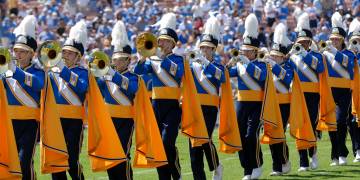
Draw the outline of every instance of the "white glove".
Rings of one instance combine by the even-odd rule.
[[[250,63],[250,61],[247,57],[243,55],[239,55],[238,57],[239,59],[242,64],[246,64]]]
[[[60,70],[61,72],[62,70],[65,66],[65,64],[63,60],[60,60],[57,65],[57,66]]]
[[[10,61],[10,63],[8,65],[9,70],[13,72],[14,74],[16,70],[16,66],[14,61]]]
[[[115,74],[115,70],[113,68],[109,67],[109,69],[107,73],[111,76],[114,76]]]
[[[337,50],[334,46],[328,44],[326,50],[327,51],[333,54],[336,54]]]
[[[199,59],[203,65],[204,64],[206,66],[211,62],[205,58],[207,57],[205,57],[201,55],[199,58]]]
[[[277,64],[275,61],[269,58],[265,59],[265,61],[269,63],[272,67],[276,64]]]

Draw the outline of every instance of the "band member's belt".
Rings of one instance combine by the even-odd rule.
[[[27,120],[32,120],[34,119],[38,121],[40,120],[40,109],[38,108],[34,108],[25,106],[13,105],[9,105],[8,107],[8,111],[9,117],[10,119]]]
[[[152,92],[152,98],[155,99],[176,99],[176,100],[180,99],[181,93],[181,88],[175,87],[153,87]]]
[[[343,78],[329,77],[329,83],[331,87],[342,88],[351,88],[351,80]]]
[[[77,119],[81,119],[85,118],[83,116],[85,112],[83,106],[66,105],[62,104],[57,104],[58,110],[61,118]]]
[[[290,103],[290,94],[289,93],[285,94],[279,93],[277,95],[279,103],[280,104],[286,104]]]
[[[198,95],[200,102],[201,105],[215,106],[218,107],[220,102],[220,100],[219,96],[207,94],[198,94]]]
[[[240,101],[263,101],[264,97],[264,93],[263,91],[247,90],[238,90],[237,93],[237,100]]]
[[[111,117],[120,118],[133,118],[133,107],[131,106],[115,105],[110,104],[106,104],[106,106],[108,109]]]
[[[319,83],[309,82],[301,82],[301,87],[303,91],[303,92],[318,93],[319,93]]]

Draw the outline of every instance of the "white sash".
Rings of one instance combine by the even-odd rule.
[[[13,94],[20,103],[25,106],[34,108],[38,108],[38,104],[36,102],[21,86],[18,82],[18,81],[12,78],[6,78],[6,81],[9,87]]]
[[[161,62],[163,61],[150,61],[154,71],[157,76],[166,86],[171,87],[179,87],[178,83],[168,74],[165,70],[161,68]]]
[[[246,86],[252,90],[262,91],[260,90],[262,90],[260,85],[246,72],[246,68],[240,63],[235,64],[237,65],[237,69],[239,77],[241,78],[246,85]]]
[[[319,81],[316,73],[314,73],[314,72],[306,63],[302,61],[302,57],[298,55],[293,55],[290,57],[291,61],[293,61],[297,67],[302,73],[303,74],[312,82],[317,82]]]
[[[278,92],[282,94],[286,94],[289,93],[289,90],[281,81],[276,75],[273,75],[273,81],[276,88]]]
[[[114,83],[110,81],[106,81],[107,86],[109,90],[109,92],[114,99],[121,105],[127,106],[131,106],[131,102],[127,97],[127,96],[122,93],[117,84]]]
[[[207,92],[212,95],[218,95],[216,87],[209,81],[204,73],[202,66],[198,63],[193,63],[193,67],[195,74],[196,77],[199,83],[206,91]]]
[[[69,104],[77,106],[82,106],[82,103],[76,93],[72,91],[72,89],[68,86],[67,82],[62,79],[58,73],[52,73],[53,75],[54,80],[57,86],[58,86],[58,90],[61,94],[67,101]]]
[[[327,51],[323,51],[325,52],[323,53],[325,56],[327,60],[330,64],[332,68],[333,69],[341,76],[344,78],[349,79],[350,79],[350,75],[346,69],[337,61],[335,59],[335,55]],[[346,56],[345,54],[344,56]]]

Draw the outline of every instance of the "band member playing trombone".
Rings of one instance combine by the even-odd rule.
[[[7,115],[12,121],[13,128],[21,167],[21,172],[13,172],[15,173],[22,174],[22,179],[36,179],[36,178],[33,166],[33,157],[35,150],[39,125],[38,121],[40,120],[40,103],[41,91],[44,85],[44,71],[36,64],[31,61],[37,48],[37,43],[35,39],[36,18],[31,15],[25,17],[14,31],[16,38],[15,44],[13,48],[16,59],[16,63],[8,56],[7,60],[8,72],[0,72],[5,74],[5,78],[2,79],[6,92],[7,100],[1,98],[1,101],[7,102]],[[4,110],[5,106],[0,108]]]
[[[329,84],[331,87],[334,100],[336,103],[336,109],[337,131],[333,131],[329,132],[329,134],[332,146],[331,153],[331,159],[332,161],[331,166],[340,165],[346,165],[347,163],[346,158],[349,152],[346,146],[347,122],[351,106],[351,82],[354,76],[354,62],[355,56],[352,52],[345,49],[345,44],[346,32],[343,23],[343,18],[339,12],[335,12],[331,18],[332,22],[332,32],[330,36],[330,43],[326,44],[325,50],[323,53],[326,58],[327,62],[327,66],[329,75]]]
[[[352,94],[352,108],[350,116],[348,121],[349,129],[349,133],[351,137],[352,143],[353,151],[355,158],[352,162],[360,162],[360,130],[359,126],[360,102],[360,80],[359,75],[360,71],[358,70],[359,66],[360,52],[360,23],[358,19],[354,17],[354,20],[350,23],[348,36],[349,34],[349,43],[348,50],[352,52],[356,57],[354,63],[354,74]]]
[[[204,152],[206,157],[210,171],[214,171],[213,176],[213,180],[218,180],[222,179],[223,173],[223,166],[219,163],[219,159],[217,153],[216,148],[211,140],[212,134],[216,124],[219,105],[221,104],[222,114],[220,114],[220,123],[225,125],[229,129],[237,125],[236,117],[233,105],[230,81],[229,76],[226,80],[224,70],[224,66],[214,61],[214,54],[220,38],[220,23],[218,22],[216,17],[211,16],[207,21],[205,25],[205,29],[200,44],[199,44],[201,52],[196,52],[193,58],[195,60],[191,64],[192,71],[204,117],[208,133],[210,138],[209,142],[197,147],[192,147],[190,142],[190,150],[191,166],[193,173],[193,179],[198,180],[207,179],[204,170],[204,162],[203,160]],[[239,134],[238,129],[236,129],[233,138],[238,140],[236,145],[234,141],[223,143],[233,148],[232,152],[235,152],[241,149]],[[234,114],[231,118],[224,119],[225,113],[224,108],[227,114]],[[224,82],[227,81],[228,85],[226,87]],[[220,141],[225,139],[221,136]],[[220,136],[222,133],[220,127]]]
[[[88,70],[78,64],[84,54],[86,46],[87,34],[86,25],[84,21],[80,21],[70,29],[69,36],[62,49],[62,59],[57,57],[56,60],[59,60],[55,67],[52,67],[48,74],[47,87],[44,102],[45,100],[41,134],[42,140],[41,153],[41,168],[43,173],[52,173],[52,179],[66,179],[66,171],[67,169],[72,179],[84,179],[79,159],[79,154],[81,151],[83,131],[84,105],[85,96],[88,88]]]
[[[258,22],[256,17],[254,14],[250,14],[245,21],[245,33],[243,37],[245,43],[240,47],[243,54],[238,57],[239,60],[234,67],[229,68],[230,77],[238,77],[238,87],[236,107],[237,117],[241,140],[243,147],[242,151],[239,151],[239,156],[241,164],[244,169],[244,179],[256,179],[260,177],[262,173],[262,165],[263,163],[262,154],[259,141],[259,134],[261,125],[260,120],[264,90],[264,86],[267,74],[266,64],[256,59],[260,43],[258,39]]]
[[[328,81],[327,69],[324,63],[325,60],[321,54],[310,49],[312,42],[312,35],[309,23],[309,16],[307,13],[303,13],[299,18],[296,29],[298,37],[289,54],[291,54],[290,61],[296,72],[299,76],[301,83],[302,90],[303,90],[314,134],[315,134],[315,130],[321,130],[332,131],[336,130],[335,115],[335,104],[333,101],[330,87],[328,86],[327,79]],[[300,167],[297,171],[308,171],[310,168],[315,170],[318,166],[318,160],[316,150],[316,144],[308,148],[299,150],[300,160]],[[309,164],[308,156],[311,157],[311,164]]]
[[[180,179],[181,177],[179,158],[176,146],[176,140],[180,123],[182,120],[182,133],[190,137],[192,146],[199,146],[209,141],[208,135],[200,105],[196,95],[196,89],[190,69],[189,62],[185,61],[182,57],[171,52],[179,38],[175,32],[176,24],[176,15],[172,13],[166,13],[156,25],[160,25],[159,33],[157,41],[150,34],[143,33],[138,36],[136,41],[138,53],[142,56],[133,71],[138,74],[152,74],[152,83],[153,87],[152,94],[153,106],[168,160],[168,164],[157,168],[160,180],[167,179]],[[146,56],[154,55],[156,50],[155,43],[159,43],[160,51],[157,56],[146,58]],[[180,96],[182,96],[182,104],[180,108]],[[154,39],[150,41],[147,39]]]
[[[165,151],[162,144],[161,138],[146,87],[141,77],[133,73],[128,70],[130,62],[131,52],[125,26],[122,21],[118,21],[115,25],[112,32],[112,43],[114,50],[112,61],[114,69],[109,67],[110,61],[106,54],[97,50],[91,54],[90,72],[97,77],[96,84],[94,78],[90,75],[89,96],[89,138],[89,154],[92,160],[92,167],[93,171],[101,171],[106,170],[110,179],[131,179],[133,178],[130,160],[130,152],[132,141],[132,135],[136,133],[136,149],[135,154],[134,167],[157,167],[167,163]],[[101,134],[100,140],[97,141],[96,134]],[[93,86],[99,86],[97,93]],[[103,112],[108,111],[108,113]]]

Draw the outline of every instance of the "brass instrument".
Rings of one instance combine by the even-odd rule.
[[[0,74],[2,74],[6,72],[9,68],[8,67],[9,62],[10,64],[11,59],[11,55],[8,49],[4,47],[0,47]]]
[[[231,58],[230,60],[226,65],[227,67],[231,67],[235,65],[236,63],[240,61],[240,60],[239,56],[242,55],[242,52],[235,48],[232,48],[229,52],[230,56],[231,54]]]
[[[232,48],[229,53],[231,53],[229,54],[233,57],[236,57],[240,55],[240,51],[235,48]]]
[[[350,39],[349,44],[355,46],[356,46],[358,42],[357,41],[356,39]]]
[[[45,41],[40,47],[38,51],[38,54],[40,62],[44,65],[42,66],[49,68],[53,67],[59,63],[62,59],[62,57],[61,53],[62,49],[60,43],[56,41]]]
[[[157,42],[157,38],[152,33],[146,32],[142,32],[144,33],[139,34],[137,38],[136,39],[136,48],[139,54],[144,57],[149,57],[155,55],[157,50],[158,45]]]
[[[107,74],[110,68],[110,59],[107,54],[99,50],[94,50],[90,55],[90,59],[91,59],[89,63],[90,72],[96,77],[101,77]]]
[[[194,51],[188,51],[190,52],[186,53],[186,56],[188,60],[194,60],[196,57],[196,52]]]
[[[318,45],[320,52],[324,51],[327,47],[327,43],[325,41],[321,40],[322,41],[319,41]]]

